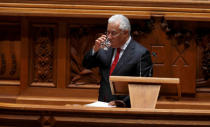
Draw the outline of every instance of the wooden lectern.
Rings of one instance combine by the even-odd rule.
[[[109,81],[110,79],[110,84],[111,90],[113,95],[125,95],[129,94],[131,103],[131,108],[152,108],[154,109],[156,105],[160,89],[161,85],[176,85],[178,96],[179,99],[181,96],[181,88],[179,82],[179,78],[168,78],[148,77],[140,77],[120,76],[110,76]]]

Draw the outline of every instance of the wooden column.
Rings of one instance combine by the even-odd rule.
[[[21,93],[26,87],[27,89],[27,87],[29,83],[29,54],[30,56],[29,52],[30,48],[28,47],[30,47],[28,34],[28,19],[27,21],[26,17],[22,17],[21,24],[21,58],[20,75],[21,89]]]
[[[59,35],[58,33],[58,39],[56,43],[57,43],[57,87],[60,88],[65,88],[67,84],[67,74],[68,70],[66,69],[67,67],[67,27],[66,23],[59,23],[58,25],[59,33],[58,31]]]

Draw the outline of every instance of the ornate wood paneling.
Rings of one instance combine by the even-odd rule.
[[[196,30],[196,41],[198,46],[197,47],[197,76],[196,74],[197,80],[197,86],[200,87],[205,87],[209,88],[210,86],[210,80],[209,82],[210,76],[210,37],[209,27],[205,27],[203,26]]]
[[[59,96],[69,96],[68,90],[86,88],[97,91],[100,78],[97,68],[89,70],[85,69],[82,65],[82,60],[85,54],[92,46],[95,40],[98,36],[106,31],[106,19],[113,14],[120,13],[126,15],[131,19],[132,29],[132,36],[151,51],[152,60],[154,64],[154,76],[161,77],[179,77],[181,80],[182,92],[186,94],[195,94],[196,86],[201,87],[209,88],[209,40],[210,2],[206,1],[176,0],[177,1],[165,0],[156,1],[152,0],[99,0],[81,0],[77,1],[73,0],[39,0],[35,1],[27,0],[2,0],[0,3],[0,64],[0,84],[9,85],[20,84],[20,93],[27,96],[36,93],[40,95],[45,94],[44,86],[54,90],[53,93],[46,93],[50,96],[58,91],[62,89],[67,91],[64,95],[61,91]],[[10,93],[15,92],[10,87],[6,87],[1,93]],[[164,92],[174,93],[173,88],[162,88]],[[70,96],[77,96],[78,91],[74,93]],[[18,91],[16,88],[15,93]]]
[[[169,20],[167,21],[162,18],[153,18],[149,21],[146,21],[147,30],[138,22],[133,33],[135,38],[149,49],[150,49],[154,66],[154,76],[161,77],[178,77],[181,79],[182,93],[195,93],[196,80],[195,76],[199,73],[196,68],[196,62],[200,55],[197,52],[197,47],[201,47],[198,45],[203,45],[202,47],[204,51],[200,54],[206,54],[206,57],[202,57],[201,61],[198,62],[205,66],[201,70],[204,74],[201,79],[206,79],[203,83],[207,84],[209,82],[207,77],[209,77],[208,74],[209,67],[207,67],[208,55],[209,46],[209,42],[207,38],[208,32],[198,32],[197,28],[198,29],[203,29],[199,31],[205,31],[210,28],[202,28],[201,23],[197,22],[172,21]],[[172,90],[173,92],[173,89],[166,88],[162,88],[163,90],[168,92]],[[198,38],[201,36],[203,36],[203,39],[198,42]],[[202,24],[203,26],[208,25],[204,21]]]
[[[24,96],[35,95],[52,96],[57,92],[60,94],[55,97],[61,96],[64,97],[74,97],[78,96],[78,92],[82,91],[83,94],[85,90],[71,91],[72,89],[89,88],[96,95],[95,98],[97,98],[97,89],[98,91],[100,77],[98,67],[90,70],[86,69],[82,66],[82,60],[86,52],[93,46],[95,39],[106,31],[106,18],[99,19],[95,18],[60,18],[58,21],[57,18],[51,18],[31,17],[19,19],[14,17],[18,22],[22,22],[22,24],[17,23],[5,22],[5,21],[1,23],[1,33],[5,36],[1,36],[0,65],[0,72],[1,84],[17,84],[21,83],[13,81],[19,81],[22,75],[21,87],[20,91],[22,96],[25,100],[23,101],[19,97],[20,102],[26,102]],[[179,77],[181,80],[182,92],[185,94],[194,94],[196,89],[196,82],[198,87],[209,87],[209,31],[208,22],[184,21],[175,21],[157,17],[154,17],[150,19],[131,19],[132,29],[132,34],[133,38],[145,46],[151,51],[151,55],[154,66],[154,76],[159,77]],[[167,93],[172,93],[176,92],[174,88],[166,87],[161,90]],[[17,93],[17,91],[8,87],[0,93]],[[49,87],[53,89],[52,93],[44,91],[43,87]],[[92,99],[93,99],[94,94],[89,94]],[[61,88],[66,92],[61,92]],[[69,95],[68,92],[74,92]],[[19,54],[21,50],[22,55]],[[20,65],[22,65],[22,71]],[[20,69],[22,72],[20,75]]]
[[[8,22],[0,22],[0,36],[1,34],[0,41],[0,80],[11,80],[16,81],[20,79],[20,52],[21,48],[20,46],[21,42],[20,37],[20,24],[16,23]],[[8,82],[8,84],[3,84],[6,85],[11,85],[13,84]],[[12,85],[16,85],[18,84],[14,84]]]
[[[196,22],[183,22],[167,21],[162,18],[153,18],[150,20],[132,20],[132,36],[141,43],[148,48],[151,52],[152,58],[154,65],[154,76],[159,77],[179,77],[181,80],[182,92],[188,94],[195,93],[196,81],[195,77],[196,75],[196,49],[197,45],[196,40],[198,35],[196,32],[197,27],[199,27]],[[71,70],[73,77],[71,80],[77,82],[77,84],[87,84],[91,82],[92,78],[90,78],[92,72],[87,70],[82,70],[81,64],[84,53],[93,45],[94,39],[89,37],[88,39],[88,33],[92,33],[96,34],[95,31],[100,32],[90,26],[86,26],[86,28],[79,26],[76,27],[72,28],[72,36],[70,37],[71,41],[70,40],[71,48]],[[161,88],[168,93],[175,92],[173,88]],[[80,41],[89,42],[84,44],[84,47],[90,47],[85,50],[80,46]],[[71,47],[76,47],[75,44],[81,47],[75,48]],[[74,30],[77,34],[75,36],[73,33]],[[81,40],[75,39],[76,37]],[[76,49],[80,49],[77,52]],[[73,53],[76,54],[78,55],[73,55]],[[75,72],[77,73],[75,76]],[[94,72],[96,75],[98,74]],[[81,36],[87,36],[85,37]]]
[[[10,20],[1,17],[0,26],[0,97],[0,101],[9,102],[15,102],[16,97],[15,96],[19,94],[19,89],[21,84],[20,81],[21,60],[21,33],[20,35],[21,27],[21,23],[16,20]]]
[[[56,45],[55,39],[56,37],[55,30],[56,32],[55,25],[45,25],[33,24],[31,28],[31,48],[30,46],[31,50],[31,78],[32,86],[48,86],[55,87],[56,79],[56,61],[55,63],[56,55],[56,48],[55,43]]]
[[[99,72],[98,68],[94,68],[90,70],[89,69],[85,69],[82,65],[82,61],[85,54],[85,53],[91,49],[95,42],[95,39],[104,33],[105,33],[106,29],[106,26],[104,25],[84,25],[86,26],[80,25],[76,25],[78,26],[70,26],[69,30],[70,52],[70,73],[70,84],[99,84],[100,78]]]

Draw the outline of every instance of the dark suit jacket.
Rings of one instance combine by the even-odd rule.
[[[141,72],[141,76],[152,76],[153,70],[153,68],[150,54],[148,50],[140,44],[135,41],[131,39],[131,41],[125,50],[123,54],[119,60],[112,74],[112,75],[119,76],[140,76],[140,70]],[[112,57],[114,52],[114,49],[110,47],[108,50],[105,50],[101,49],[93,55],[92,54],[92,50],[89,51],[85,56],[83,61],[83,65],[84,67],[89,69],[95,67],[99,67],[101,78],[100,84],[99,95],[98,100],[101,101],[108,102],[114,100],[123,100],[129,108],[130,104],[130,101],[128,96],[113,96],[111,92],[109,81],[109,72],[111,64]]]

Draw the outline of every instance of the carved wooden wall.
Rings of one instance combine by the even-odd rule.
[[[107,17],[116,12],[104,6],[101,8],[102,2],[97,3],[101,6],[93,7],[97,5],[86,6],[86,5],[79,7],[81,14],[75,17],[76,13],[70,9],[77,6],[70,6],[70,0],[66,8],[72,11],[67,14],[63,11],[61,16],[59,16],[59,11],[54,14],[49,10],[50,8],[44,5],[28,4],[24,4],[24,9],[33,8],[28,15],[27,10],[20,12],[17,8],[23,8],[23,5],[16,3],[5,1],[7,2],[1,2],[0,15],[1,13],[0,22],[0,92],[1,100],[7,101],[26,102],[28,97],[33,97],[34,104],[41,98],[47,100],[48,97],[58,98],[63,97],[63,103],[70,102],[69,98],[83,98],[85,102],[91,101],[97,99],[97,91],[99,86],[100,76],[97,68],[91,70],[85,69],[82,65],[82,60],[84,55],[92,46],[96,38],[106,31]],[[196,10],[195,16],[183,18],[187,14],[183,12],[182,18],[177,12],[174,16],[170,12],[175,7],[166,2],[161,6],[170,6],[171,8],[166,9],[164,15],[159,15],[160,11],[154,10],[155,15],[145,13],[139,10],[143,9],[146,13],[147,9],[140,7],[136,7],[135,16],[130,13],[135,2],[131,2],[129,8],[124,13],[131,19],[132,29],[132,37],[151,51],[152,60],[154,64],[154,76],[159,77],[179,77],[181,80],[182,93],[187,94],[196,94],[196,87],[209,87],[209,65],[210,37],[208,17],[208,10],[204,11],[205,15],[203,15],[203,19],[196,16],[200,12],[206,7],[196,6],[195,8],[201,8],[201,10]],[[171,93],[175,92],[173,88],[166,87],[161,90],[167,93]],[[87,15],[82,9],[94,8],[97,12],[90,11]],[[63,9],[58,0],[59,5],[49,5],[56,8]],[[18,12],[11,13],[12,8],[16,8]],[[33,13],[36,9],[40,7],[40,12]],[[150,3],[140,3],[148,6],[154,4]],[[189,3],[181,6],[191,7]],[[102,8],[108,11],[101,12]],[[181,8],[176,8],[179,13]],[[126,6],[122,1],[122,7]],[[47,14],[43,9],[44,7],[47,11]],[[8,7],[7,11],[3,10]],[[47,3],[47,0],[42,3]],[[111,6],[109,3],[107,7]],[[96,12],[100,14],[100,17]]]
[[[86,69],[82,66],[82,62],[84,55],[87,51],[91,49],[94,43],[96,38],[98,37],[106,31],[106,28],[104,24],[92,24],[86,25],[79,24],[75,25],[70,25],[69,30],[69,34],[70,54],[70,58],[69,56],[70,62],[70,69],[69,71],[71,72],[69,84],[75,83],[76,84],[99,84],[100,78],[99,71],[98,73],[98,68],[95,68],[91,71],[87,69]]]
[[[154,76],[161,77],[178,77],[181,79],[182,91],[184,93],[195,93],[196,87],[196,83],[198,88],[201,80],[204,86],[205,83],[207,88],[209,87],[208,83],[209,71],[209,67],[207,67],[209,64],[209,56],[207,55],[209,51],[209,40],[206,39],[210,34],[206,31],[210,28],[207,26],[208,22],[203,22],[181,21],[167,21],[163,18],[153,18],[150,20],[146,21],[146,25],[142,27],[138,20],[134,24],[133,35],[137,40],[148,48],[151,52],[152,58],[154,65]],[[164,92],[169,91],[173,89],[169,88],[162,88]],[[203,53],[197,52],[200,50],[204,50]],[[146,26],[146,31],[144,28]]]

